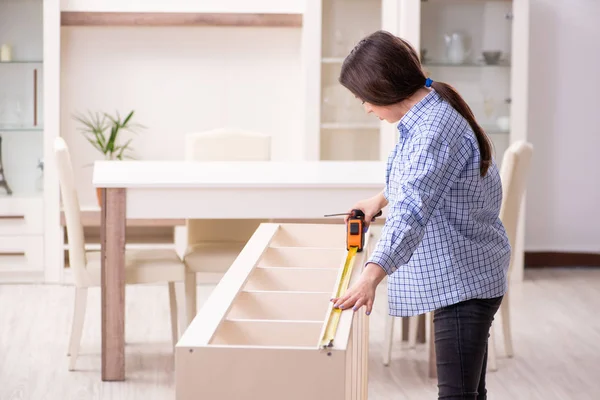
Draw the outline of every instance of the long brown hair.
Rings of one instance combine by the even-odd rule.
[[[346,58],[342,66],[339,81],[344,86],[360,99],[374,105],[383,106],[391,105],[407,99],[425,85],[427,78],[422,69],[417,53],[408,42],[385,31],[379,30],[361,40]],[[467,104],[452,86],[442,82],[433,81],[431,86],[435,91],[467,120],[475,134],[479,145],[480,153],[480,174],[484,177],[491,163],[492,153],[491,142],[476,120],[470,108]]]

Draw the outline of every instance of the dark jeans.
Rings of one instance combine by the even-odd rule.
[[[436,360],[438,379],[438,398],[446,400],[464,399],[485,400],[487,393],[485,383],[487,360],[487,349],[490,326],[501,303],[502,297],[491,299],[478,299],[470,300],[436,310],[433,317],[435,337]]]

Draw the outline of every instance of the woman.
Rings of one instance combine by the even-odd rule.
[[[370,199],[360,201],[351,208],[363,210],[368,222],[381,208],[389,207],[381,235],[357,282],[340,298],[331,299],[337,308],[357,310],[365,305],[367,314],[371,313],[377,285],[388,275],[389,313],[394,316],[411,316],[433,311],[439,399],[486,399],[485,378],[489,330],[507,287],[507,273],[511,250],[503,225],[499,219],[502,191],[498,169],[492,157],[492,145],[476,121],[469,107],[456,91],[448,85],[425,78],[416,52],[407,42],[386,32],[378,31],[363,39],[345,59],[339,81],[363,103],[366,111],[390,123],[398,123],[399,139],[388,158],[385,189]]]

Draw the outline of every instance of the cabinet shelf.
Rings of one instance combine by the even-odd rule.
[[[352,130],[373,129],[379,129],[380,125],[379,123],[322,123],[321,126],[322,129],[337,130]]]
[[[475,68],[507,68],[511,66],[509,61],[501,61],[496,64],[487,64],[483,62],[474,62],[455,64],[447,62],[442,62],[432,61],[430,62],[424,62],[423,65],[425,67],[441,67],[464,68],[470,68],[468,67]]]
[[[0,133],[5,132],[39,132],[43,131],[44,128],[41,126],[22,126],[4,125],[0,124]]]
[[[27,199],[43,199],[44,194],[43,191],[19,191],[15,192],[11,195],[6,194],[1,188],[0,190],[0,201],[6,202],[7,201],[13,201],[17,203],[21,202]]]
[[[345,58],[341,57],[325,57],[323,58],[322,59],[322,63],[325,64],[342,64]]]
[[[2,61],[1,60],[0,65],[5,64],[43,64],[43,61],[39,60],[14,60],[10,61]]]

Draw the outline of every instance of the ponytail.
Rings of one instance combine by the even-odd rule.
[[[436,92],[466,119],[474,132],[478,142],[480,153],[480,175],[485,176],[492,162],[492,145],[489,138],[477,122],[472,111],[468,105],[451,85],[441,82],[432,81],[431,86]]]

